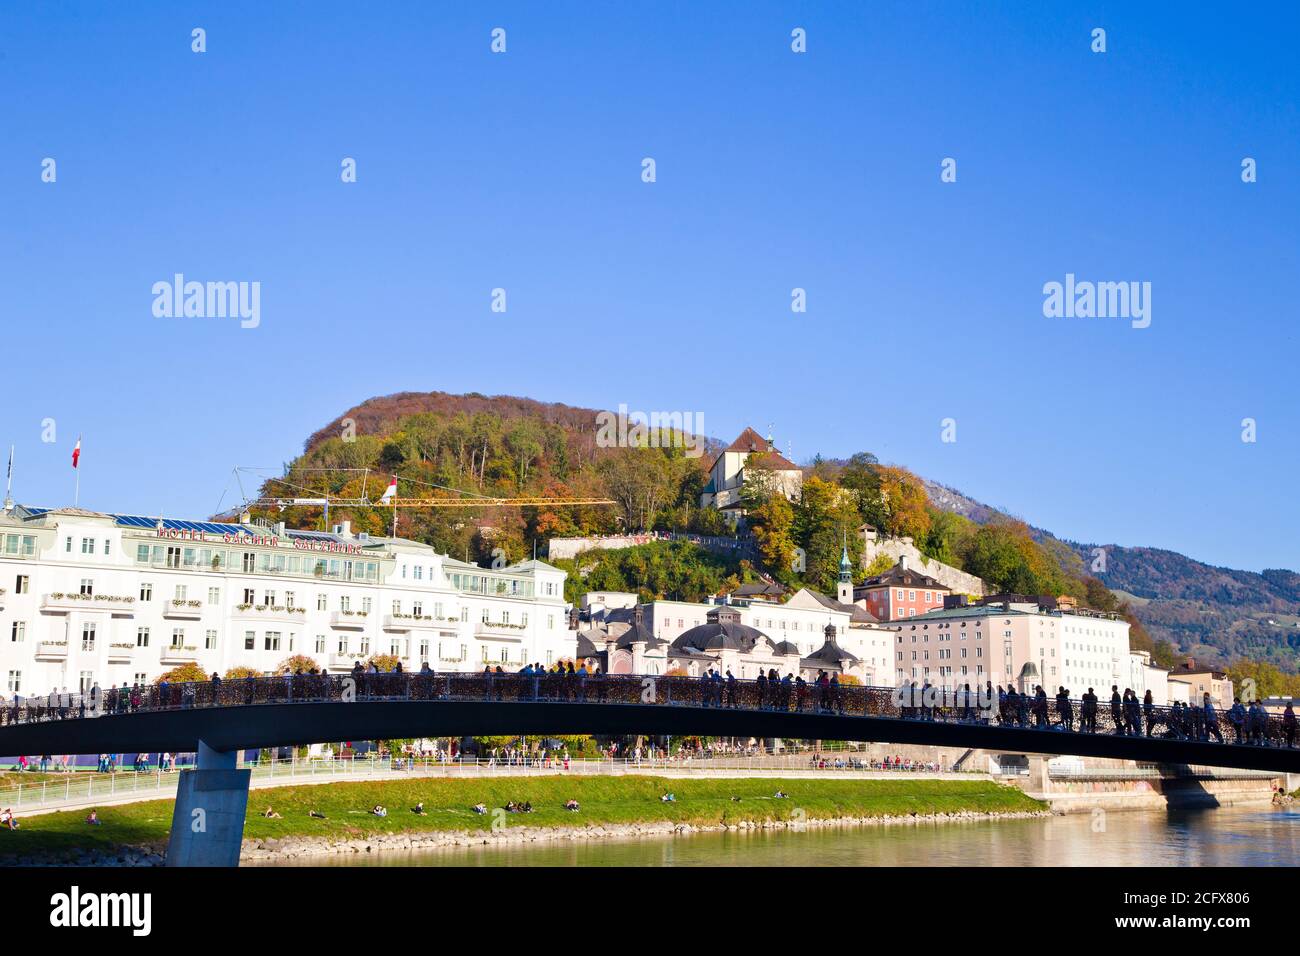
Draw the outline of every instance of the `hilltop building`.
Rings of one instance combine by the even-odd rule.
[[[194,662],[207,674],[242,665],[267,674],[291,654],[311,657],[322,671],[343,672],[374,655],[394,655],[408,669],[479,671],[488,663],[518,670],[527,662],[551,663],[573,655],[573,640],[566,621],[562,571],[534,559],[491,571],[438,553],[429,546],[409,540],[353,534],[346,521],[328,533],[249,523],[232,524],[17,506],[0,514],[0,672],[6,697],[148,681],[178,665]]]
[[[718,455],[710,468],[710,479],[701,495],[701,507],[712,507],[723,511],[734,525],[744,515],[740,499],[747,475],[759,468],[770,474],[776,489],[789,499],[796,500],[801,496],[803,471],[779,452],[770,437],[765,439],[752,428],[746,428],[735,441]]]

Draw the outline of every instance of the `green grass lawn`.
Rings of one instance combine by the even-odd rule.
[[[245,838],[311,836],[342,840],[409,832],[490,829],[493,810],[511,800],[532,803],[534,813],[506,815],[510,825],[545,827],[664,822],[704,825],[791,819],[801,809],[805,819],[880,816],[953,812],[1034,812],[1046,807],[1017,790],[986,781],[771,779],[670,779],[654,777],[569,777],[559,776],[469,779],[415,778],[409,780],[335,783],[251,791]],[[0,857],[39,851],[166,843],[174,801],[161,800],[101,808],[102,827],[86,826],[84,810],[19,817],[19,831],[0,831]],[[377,818],[368,811],[377,803],[388,807],[388,818]],[[490,809],[487,815],[475,815],[470,808],[480,801]],[[569,798],[581,802],[579,813],[563,809]],[[676,794],[676,803],[662,803],[660,797],[666,790]],[[283,818],[269,820],[260,814],[269,806]],[[410,812],[417,801],[424,803],[426,817]],[[326,815],[325,821],[309,817],[311,809]],[[778,788],[789,795],[786,799],[773,798]]]

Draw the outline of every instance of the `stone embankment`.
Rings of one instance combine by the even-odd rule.
[[[245,863],[274,863],[292,859],[338,855],[423,851],[459,847],[506,846],[586,840],[664,838],[704,833],[763,831],[803,831],[828,828],[918,826],[1043,818],[1051,815],[1048,810],[1033,812],[964,812],[814,819],[795,821],[742,821],[734,824],[696,825],[665,821],[628,824],[595,824],[567,827],[507,826],[498,831],[417,831],[352,839],[297,837],[244,840],[240,860]],[[0,857],[0,865],[133,867],[163,865],[165,858],[165,847],[121,847],[108,850],[60,850],[34,858]]]

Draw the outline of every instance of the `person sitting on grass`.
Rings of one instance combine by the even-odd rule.
[[[526,801],[520,806],[520,812],[527,813],[534,812],[530,802]]]
[[[730,798],[732,802],[741,802],[741,797],[737,796],[733,796]]]
[[[313,809],[309,811],[309,817],[311,818],[323,820],[328,819],[325,815]]]
[[[387,809],[381,805],[375,805],[372,809],[371,813],[377,817],[387,817]]]
[[[415,806],[411,808],[411,812],[417,815],[423,816],[427,815],[422,802],[418,802]]]
[[[671,793],[666,793],[661,796],[661,802],[675,802],[675,794]]]
[[[506,812],[513,813],[520,812],[520,806],[514,801],[512,800],[507,802],[504,808]]]
[[[92,809],[86,817],[85,822],[88,825],[93,825],[97,826],[102,824],[98,817],[96,810]]]
[[[574,812],[578,812],[580,809],[580,805],[578,801],[574,799],[570,799],[565,804],[565,809]]]
[[[481,803],[475,805],[471,808],[473,813],[481,815],[487,813],[487,809],[485,805]]]
[[[6,808],[0,812],[0,826],[3,826],[10,830],[15,830],[20,828],[11,808]]]
[[[785,799],[789,797],[784,791],[778,790],[774,795],[774,799]]]
[[[269,819],[280,819],[282,818],[280,814],[274,811],[272,807],[269,806],[263,811],[262,816]]]

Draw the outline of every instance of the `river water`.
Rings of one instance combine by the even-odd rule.
[[[1112,812],[1098,817],[1082,814],[1041,819],[950,823],[939,825],[809,829],[804,831],[746,831],[632,839],[584,840],[321,857],[285,862],[319,866],[811,866],[1175,866],[1251,866],[1300,864],[1300,808],[1276,809],[1223,808],[1202,810]]]

